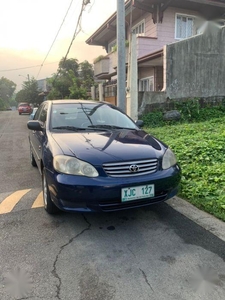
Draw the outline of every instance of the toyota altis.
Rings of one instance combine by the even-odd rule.
[[[44,206],[47,212],[52,214],[60,210],[71,212],[76,211],[86,212],[91,211],[102,211],[106,212],[146,206],[169,199],[177,193],[181,175],[181,170],[171,149],[165,144],[141,129],[142,121],[135,122],[118,108],[108,103],[83,100],[53,100],[43,102],[39,107],[33,120],[28,121],[31,164],[39,169],[42,179]]]

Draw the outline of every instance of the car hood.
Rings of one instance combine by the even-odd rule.
[[[134,160],[139,159],[158,158],[163,155],[166,146],[144,131],[140,130],[128,130],[125,129],[121,130],[102,132],[56,133],[52,133],[52,137],[59,146],[64,155],[73,155],[82,160],[87,161],[93,164],[101,164],[106,162],[123,161]]]

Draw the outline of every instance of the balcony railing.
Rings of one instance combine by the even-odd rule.
[[[115,75],[116,71],[118,58],[117,53],[117,51],[115,51],[110,53],[99,61],[95,63],[94,64],[94,74],[97,78],[102,79],[110,79],[111,76]],[[157,50],[161,49],[163,47],[156,38],[152,38],[139,36],[137,39],[137,58],[139,58]],[[126,63],[128,63],[128,59],[129,47],[126,47]]]
[[[161,45],[159,41],[157,38],[151,37],[139,36],[137,39],[137,58],[139,58],[154,52],[163,48],[164,45],[161,42]]]
[[[115,51],[110,53],[99,61],[95,63],[94,64],[94,74],[97,78],[102,79],[110,79],[110,76],[113,76],[116,72],[118,57],[117,56],[117,51]],[[128,61],[128,47],[126,47],[126,64]]]
[[[103,77],[108,74],[109,74],[109,58],[110,57],[106,56],[105,57],[98,61],[94,63],[94,75],[98,77]]]

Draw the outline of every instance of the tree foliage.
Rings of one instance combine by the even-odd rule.
[[[39,94],[42,92],[38,89],[37,79],[36,81],[34,78],[32,78],[28,80],[23,82],[22,88],[16,95],[16,103],[25,102],[31,103],[36,105],[41,103],[44,99],[44,96]]]
[[[72,58],[68,59],[62,58],[59,63],[58,71],[60,75],[68,73],[71,69],[72,70],[75,76],[78,77],[79,65],[79,63],[77,59]]]
[[[12,81],[4,77],[1,77],[0,80],[0,109],[4,109],[8,108],[11,104],[10,104],[12,100],[13,95],[16,88],[16,84]]]
[[[59,64],[58,73],[53,76],[48,82],[51,86],[51,90],[48,95],[48,99],[86,99],[90,98],[90,89],[94,82],[94,75],[93,66],[87,61],[79,63],[77,59],[66,59],[62,58]]]

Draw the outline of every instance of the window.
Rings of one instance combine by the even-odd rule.
[[[176,29],[175,38],[178,39],[184,39],[192,36],[195,34],[194,29],[194,23],[195,17],[191,16],[177,14],[176,17]]]
[[[36,113],[35,112],[34,120],[38,120],[42,109],[43,105],[40,105]]]
[[[46,122],[47,112],[48,106],[46,103],[43,107],[43,109],[41,111],[39,118],[40,121],[44,123],[43,124]]]
[[[145,24],[144,19],[143,21],[137,24],[132,28],[132,32],[138,34],[136,35],[140,35],[144,36],[145,34]]]
[[[139,80],[139,91],[154,91],[154,78],[152,75],[151,77],[145,78]]]
[[[114,85],[107,85],[109,86],[105,86],[105,97],[112,97],[116,96],[116,86]]]

